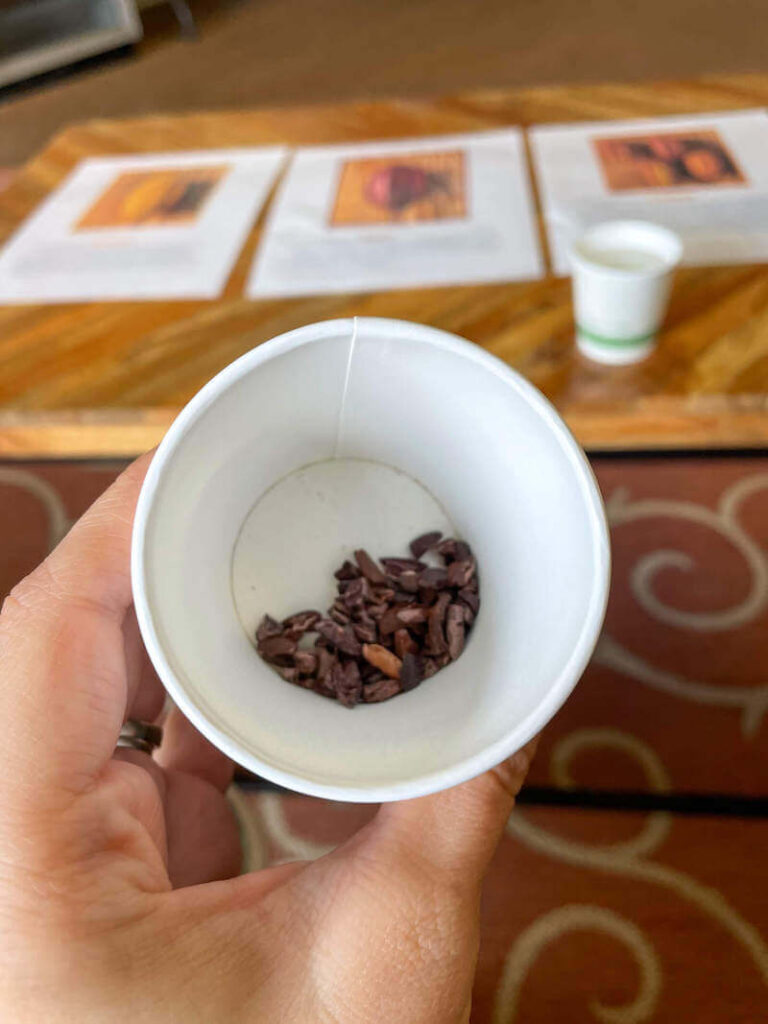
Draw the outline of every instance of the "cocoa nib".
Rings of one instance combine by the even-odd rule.
[[[361,646],[355,635],[351,625],[342,625],[329,619],[320,619],[316,625],[317,631],[336,648],[346,654],[357,658],[361,653]]]
[[[386,586],[389,582],[387,577],[364,549],[359,549],[354,552],[354,556],[361,572],[372,584],[382,585]]]
[[[380,644],[364,644],[362,648],[363,657],[371,664],[392,679],[399,679],[402,662],[395,654]]]
[[[459,604],[450,604],[446,612],[445,629],[445,635],[448,647],[448,652],[452,660],[456,660],[460,655],[463,649],[465,634],[465,624],[464,607]]]
[[[427,621],[428,609],[424,606],[412,604],[398,610],[397,617],[401,625],[409,627]]]
[[[353,630],[356,636],[361,642],[368,643],[376,643],[378,639],[378,631],[375,625],[370,625],[363,623],[353,623]]]
[[[423,534],[411,541],[410,548],[414,558],[418,559],[427,551],[436,545],[442,537],[442,533],[438,531],[434,531]]]
[[[477,592],[468,588],[463,588],[459,590],[458,595],[459,599],[470,609],[473,614],[473,617],[476,616],[480,605],[480,600]]]
[[[339,602],[335,602],[329,613],[329,617],[333,619],[334,622],[343,626],[350,623],[352,617],[348,609],[343,606]]]
[[[472,555],[471,549],[467,543],[463,541],[450,538],[438,544],[436,551],[444,558],[447,563],[458,560],[464,561],[470,559]]]
[[[403,659],[406,654],[410,653],[414,654],[418,652],[418,645],[406,628],[399,628],[394,635],[394,645],[397,656]]]
[[[457,560],[467,560],[472,558],[473,554],[469,544],[463,541],[459,540],[456,543],[456,554],[455,556]]]
[[[393,576],[399,576],[406,572],[415,572],[417,573],[428,567],[425,563],[417,559],[403,558],[382,558],[381,562],[387,572]]]
[[[423,589],[442,589],[450,585],[448,570],[444,568],[427,568],[420,573],[418,580],[419,587]]]
[[[316,675],[319,680],[325,680],[330,674],[337,660],[336,657],[326,648],[321,647],[316,648],[317,656],[317,662]]]
[[[359,606],[371,598],[371,588],[368,580],[361,576],[350,581],[344,591],[343,596],[344,604],[351,608]]]
[[[474,576],[476,567],[473,559],[467,560],[459,560],[455,561],[448,566],[447,571],[448,582],[452,586],[460,588],[465,587]]]
[[[451,600],[450,594],[444,592],[438,598],[435,604],[429,612],[428,623],[428,638],[429,654],[438,655],[444,653],[447,649],[446,641],[443,630],[443,624],[447,608]]]
[[[361,575],[359,568],[350,561],[348,560],[333,574],[337,580],[351,580],[357,578]]]
[[[423,679],[429,679],[437,673],[438,669],[437,665],[434,659],[429,657],[425,657],[422,662]]]
[[[258,644],[258,650],[262,657],[267,661],[271,661],[293,655],[297,648],[297,644],[295,640],[284,636],[275,636],[266,638]]]
[[[363,687],[362,696],[362,700],[367,703],[377,703],[391,698],[400,692],[400,685],[395,679],[382,678]]]
[[[362,692],[362,682],[358,666],[355,661],[348,661],[344,663],[337,663],[334,667],[331,674],[331,683],[336,693],[337,700],[346,707],[353,707],[360,700]]]
[[[400,676],[400,687],[404,693],[415,688],[421,682],[423,675],[423,670],[419,660],[415,654],[411,653],[407,653],[403,658]]]
[[[294,656],[294,661],[296,668],[300,674],[307,675],[312,675],[316,672],[318,664],[318,656],[311,651],[297,650]]]
[[[360,663],[361,676],[364,684],[384,678],[384,674],[374,665],[363,659]]]
[[[321,617],[320,612],[313,610],[307,610],[291,615],[282,622],[283,629],[292,633],[302,634],[310,630]]]
[[[418,592],[419,582],[418,572],[414,570],[407,570],[400,575],[397,580],[399,587],[404,591],[412,594]]]
[[[262,619],[256,631],[256,637],[257,641],[262,641],[272,637],[279,636],[283,631],[283,626],[267,614]]]
[[[398,618],[398,614],[401,609],[396,606],[388,609],[381,617],[378,624],[382,637],[395,632],[402,624]]]

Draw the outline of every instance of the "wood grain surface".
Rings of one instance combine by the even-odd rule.
[[[569,280],[551,277],[537,282],[412,290],[375,294],[255,301],[242,298],[244,284],[264,219],[252,231],[220,300],[210,301],[130,302],[0,307],[0,457],[130,455],[157,443],[178,409],[216,372],[242,353],[277,334],[315,320],[358,315],[407,318],[458,333],[502,358],[536,384],[558,407],[582,444],[591,449],[758,447],[768,442],[768,266],[692,268],[679,272],[658,351],[635,367],[603,367],[585,360],[574,349]],[[277,143],[300,144],[414,136],[559,121],[620,118],[735,109],[768,105],[768,74],[703,78],[695,81],[480,92],[430,100],[374,102],[89,122],[66,129],[27,165],[0,198],[0,240],[4,240],[82,158],[94,155]]]

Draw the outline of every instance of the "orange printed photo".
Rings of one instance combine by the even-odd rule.
[[[721,186],[746,183],[746,178],[734,157],[715,130],[705,130],[591,139],[607,186],[612,191],[675,188],[690,186]]]
[[[226,166],[209,166],[198,168],[180,168],[125,172],[117,177],[77,223],[75,230],[128,227],[184,225],[194,222],[216,186],[228,169]]]
[[[461,218],[467,215],[465,155],[462,151],[395,155],[348,160],[343,164],[330,222],[334,226],[416,223]]]

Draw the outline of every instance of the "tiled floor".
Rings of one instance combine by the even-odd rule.
[[[573,695],[546,732],[530,780],[535,785],[768,796],[768,545],[768,458],[656,459],[596,459],[595,466],[611,519],[614,565],[612,592],[605,630],[593,662]],[[755,1024],[768,1018],[768,891],[763,880],[768,820],[525,806],[514,813],[488,879],[483,914],[483,938],[472,1019],[474,1024],[618,1022]],[[116,465],[0,463],[0,594],[40,560],[49,546],[117,474]],[[316,856],[351,833],[374,809],[248,789],[237,796],[251,867],[279,859]]]

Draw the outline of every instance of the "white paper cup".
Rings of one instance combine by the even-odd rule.
[[[609,583],[609,545],[600,494],[584,455],[552,407],[530,384],[485,351],[452,335],[407,322],[361,318],[313,324],[265,343],[220,372],[184,409],[167,434],[150,467],[135,514],[132,566],[136,610],[147,651],[172,697],[201,733],[240,764],[279,784],[309,794],[349,801],[383,801],[414,797],[454,785],[494,766],[536,734],[566,699],[587,663],[602,624]],[[231,587],[232,555],[241,526],[258,498],[289,471],[335,456],[379,461],[405,472],[430,490],[477,553],[483,605],[465,650],[456,662],[411,692],[383,703],[348,709],[283,681],[259,659],[235,612]],[[275,557],[285,557],[279,536],[274,536]]]
[[[646,357],[652,350],[667,306],[673,271],[682,256],[682,243],[678,235],[666,228],[643,221],[613,221],[593,226],[573,245],[571,254],[574,301],[578,348],[588,357],[601,362],[615,364],[631,363]]]

